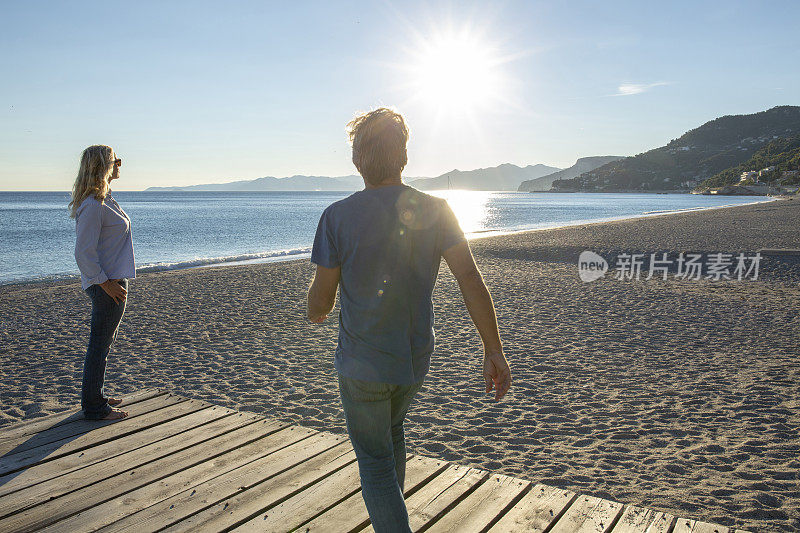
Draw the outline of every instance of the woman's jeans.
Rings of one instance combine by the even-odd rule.
[[[85,290],[92,301],[91,327],[89,342],[84,365],[81,402],[85,418],[90,419],[102,419],[112,410],[103,393],[103,386],[105,374],[107,357],[111,346],[115,339],[125,309],[126,299],[117,304],[98,284],[93,284]],[[128,289],[128,279],[122,279],[118,281],[123,288]]]
[[[362,494],[375,533],[396,532],[410,533],[407,511],[403,495],[406,457],[403,422],[413,397],[423,384],[424,379],[412,385],[396,385],[355,379],[339,374],[339,387],[348,433],[358,460]]]

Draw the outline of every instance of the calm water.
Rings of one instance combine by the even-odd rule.
[[[263,192],[259,193],[213,192],[118,192],[113,195],[132,219],[133,239],[138,272],[254,260],[269,261],[308,257],[319,217],[325,206],[352,193],[310,192]],[[473,236],[641,216],[655,212],[704,208],[764,201],[764,197],[721,197],[694,195],[527,193],[444,191],[436,193],[448,199],[464,230]],[[66,208],[69,193],[28,193],[0,192],[0,284],[74,276],[78,273],[73,256],[75,228]]]

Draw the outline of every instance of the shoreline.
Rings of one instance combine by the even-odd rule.
[[[259,258],[245,259],[228,258],[228,256],[201,258],[181,262],[161,264],[146,264],[136,269],[138,274],[146,274],[207,268],[269,263],[280,263],[296,261],[304,261],[310,258],[310,246],[294,254],[292,250],[280,250],[242,254],[246,256],[264,256]],[[576,220],[565,224],[547,225],[542,227],[513,230],[483,230],[466,234],[469,241],[481,239],[583,226],[653,217],[745,206],[788,199],[776,196],[740,204],[727,204],[719,206],[695,207],[675,210],[651,211],[635,215],[585,220]],[[69,283],[80,279],[80,274],[60,274],[37,278],[6,282],[0,282],[0,288],[42,284],[49,284],[62,282]]]

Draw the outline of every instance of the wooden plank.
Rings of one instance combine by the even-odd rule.
[[[10,474],[0,476],[0,497],[25,488],[71,472],[124,453],[132,453],[142,447],[154,445],[160,441],[210,422],[224,416],[234,415],[235,411],[213,405],[174,420],[168,424],[163,424],[77,452]]]
[[[549,529],[562,515],[575,498],[576,494],[570,491],[537,484],[526,493],[524,497],[507,512],[489,531],[495,533],[543,532]]]
[[[42,504],[24,513],[11,516],[9,520],[20,517],[19,521],[31,529],[42,528],[46,531],[86,531],[98,529],[224,473],[267,455],[296,441],[309,437],[315,431],[265,420],[259,421],[158,460],[92,485],[81,490]]]
[[[69,409],[58,413],[19,422],[7,427],[0,428],[0,443],[5,443],[12,440],[38,433],[48,428],[56,427],[76,421],[84,419],[79,405],[75,405]],[[122,406],[129,406],[161,395],[165,395],[167,392],[154,389],[147,389],[122,396],[123,402]]]
[[[679,518],[676,523],[674,530],[674,533],[730,533],[730,528],[716,524],[683,518]]]
[[[412,531],[418,531],[435,522],[444,515],[454,506],[488,477],[489,473],[483,470],[456,464],[450,464],[447,469],[442,472],[406,500],[410,526]],[[372,524],[366,528],[364,532],[375,533]]]
[[[669,533],[676,519],[673,515],[644,508],[635,506],[627,506],[619,520],[612,530],[612,533]]]
[[[162,395],[134,404],[128,408],[129,416],[124,419],[114,421],[110,420],[95,421],[82,419],[65,424],[45,429],[35,434],[13,439],[8,439],[0,444],[0,452],[3,458],[55,442],[59,441],[112,425],[124,425],[128,424],[137,417],[187,399],[172,395]]]
[[[322,532],[358,530],[369,525],[369,519],[362,495],[359,491],[310,521],[302,524],[300,530],[306,532]],[[409,497],[449,466],[447,462],[420,456],[416,456],[406,464],[405,497]]]
[[[278,505],[260,513],[249,521],[242,524],[234,530],[239,532],[290,531],[300,527],[303,523],[311,520],[354,494],[360,496],[360,479],[358,463],[354,462],[289,498]],[[406,461],[411,460],[415,455],[409,454]]]
[[[207,463],[218,465],[222,468],[227,462],[239,460],[242,453],[238,451],[243,447],[258,441],[267,433],[271,433],[287,426],[275,422],[255,421],[255,422],[213,438],[179,452],[140,466],[133,470],[118,473],[102,481],[75,491],[69,491],[62,497],[46,501],[32,508],[6,518],[1,524],[20,524],[32,529],[44,527],[58,520],[62,520],[87,509],[96,509],[101,503],[121,497],[128,492],[157,483],[158,481],[184,469]],[[67,530],[79,529],[79,525],[75,525]],[[113,461],[108,469],[114,470]],[[125,470],[121,466],[118,471]],[[55,529],[60,527],[57,523]]]
[[[494,474],[474,491],[425,531],[437,533],[458,533],[464,531],[483,531],[498,518],[501,512],[508,507],[530,487],[531,482],[503,475]]]
[[[568,508],[561,518],[557,520],[551,531],[553,533],[606,533],[611,529],[622,512],[623,504],[592,496],[580,495]]]
[[[73,464],[67,465],[73,469],[61,475],[14,492],[0,499],[0,518],[93,484],[127,471],[137,468],[141,465],[171,454],[258,420],[255,416],[237,415],[224,408],[212,407],[180,419],[196,425],[203,424],[194,429],[131,451],[112,455],[106,460],[97,460],[83,468],[74,468]],[[57,472],[59,460],[39,465],[44,468],[56,467],[44,473],[52,475]],[[81,452],[65,458],[75,463],[81,460]],[[93,448],[86,451],[87,455],[97,449]],[[219,418],[227,419],[216,422]]]
[[[356,461],[356,457],[348,438],[344,435],[334,447],[312,457],[304,458],[294,457],[299,460],[295,465],[273,477],[267,477],[266,481],[253,483],[257,479],[271,476],[270,470],[263,470],[260,474],[254,469],[251,475],[237,479],[217,479],[198,487],[196,494],[190,496],[190,500],[182,499],[173,502],[174,508],[167,509],[161,516],[174,512],[177,516],[198,507],[197,501],[209,502],[217,500],[215,504],[168,527],[164,531],[174,532],[195,531],[201,529],[213,531],[222,531],[248,520],[317,482],[335,471]],[[151,527],[152,522],[143,522],[144,530],[156,530]],[[297,450],[294,455],[304,454],[308,452]],[[136,523],[129,531],[137,530]],[[280,468],[276,465],[269,465],[274,469]],[[236,482],[241,485],[237,490]],[[165,522],[160,519],[156,524]],[[276,453],[275,462],[279,459]],[[225,478],[233,477],[226,474]],[[208,494],[203,498],[202,493]],[[312,440],[308,438],[304,443]],[[161,506],[168,502],[162,502]]]
[[[30,466],[59,458],[148,428],[159,425],[211,405],[197,400],[187,400],[169,405],[167,409],[160,409],[129,419],[123,419],[114,424],[104,425],[94,430],[60,440],[0,458],[0,475],[12,473]]]
[[[358,465],[347,437],[294,426],[149,389],[125,397],[125,406],[132,416],[117,422],[85,421],[74,412],[63,412],[3,428],[0,440],[0,502],[0,531],[89,531],[148,530],[331,531],[372,531],[360,489]],[[436,533],[461,531],[587,533],[749,533],[722,526],[588,496],[428,458],[408,456],[405,494],[412,529]]]

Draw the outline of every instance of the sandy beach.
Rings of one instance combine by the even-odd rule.
[[[501,403],[485,392],[481,371],[482,348],[452,275],[443,263],[435,294],[437,347],[428,376],[406,419],[406,441],[411,451],[598,496],[749,530],[800,531],[800,258],[764,256],[757,280],[619,280],[610,275],[588,284],[578,278],[577,257],[585,249],[609,257],[622,253],[698,252],[753,253],[764,248],[800,249],[800,199],[515,234],[472,241],[473,251],[494,299],[514,384]],[[322,326],[305,322],[305,295],[314,267],[306,260],[143,274],[131,282],[128,306],[108,365],[106,392],[114,394],[154,387],[326,431],[346,433],[333,364],[338,311]],[[77,404],[89,325],[90,302],[77,281],[0,286],[0,426],[66,409]]]

